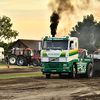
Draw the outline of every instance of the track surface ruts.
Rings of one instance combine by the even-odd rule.
[[[35,76],[31,77],[17,78],[4,79],[0,79],[0,100],[100,100],[100,77],[94,77],[89,79],[87,78],[81,78],[71,79],[66,77],[62,79],[57,75],[53,75],[52,74],[51,79],[46,79],[45,76]],[[27,69],[26,73],[29,72],[30,69]],[[36,72],[35,70],[34,68],[34,72]],[[23,70],[22,72],[19,73],[23,73]],[[13,71],[14,73],[14,68]],[[24,70],[26,70],[25,68]],[[32,68],[31,70],[33,70]],[[4,74],[3,72],[2,74]]]

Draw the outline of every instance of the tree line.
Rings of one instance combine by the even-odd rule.
[[[98,22],[95,20],[93,15],[91,14],[83,17],[83,21],[81,22],[77,22],[77,26],[76,24],[74,28],[73,26],[71,33],[70,31],[70,36],[74,37],[78,37],[79,41],[79,48],[87,49],[88,51],[88,53],[93,53],[91,52],[95,51],[100,48],[100,22]]]
[[[91,53],[91,51],[94,51],[100,48],[100,22],[98,22],[95,20],[93,15],[91,13],[90,15],[84,16],[83,17],[83,21],[81,22],[77,22],[77,26],[76,24],[73,28],[72,26],[72,32],[71,30],[69,35],[73,37],[77,37],[79,40],[79,48],[88,49],[88,52]],[[6,43],[2,40],[4,39],[7,40],[11,42],[10,40],[13,38],[15,39],[18,35],[19,34],[16,30],[12,30],[13,23],[12,25],[11,20],[10,18],[6,16],[2,16],[1,18],[0,16],[0,47],[3,47],[5,50],[5,54],[6,56],[9,50],[10,43]]]
[[[12,29],[13,23],[11,23],[11,19],[10,18],[6,16],[2,16],[1,18],[0,16],[0,47],[3,47],[5,51],[5,56],[9,53],[9,49],[10,43],[6,43],[5,44],[4,40],[8,40],[9,42],[12,42],[10,40],[12,40],[12,38],[16,39],[16,37],[17,37],[19,33],[15,30]]]

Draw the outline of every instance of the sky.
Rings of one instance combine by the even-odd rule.
[[[0,0],[0,15],[6,15],[6,16],[11,18],[11,23],[12,21],[13,25],[12,29],[17,30],[19,33],[19,37],[18,35],[17,39],[26,39],[39,40],[46,36],[51,36],[50,29],[50,17],[54,9],[58,9],[56,7],[58,6],[57,3],[54,3],[55,0],[5,0]],[[69,10],[67,10],[60,14],[61,16],[57,30],[57,35],[55,36],[67,36],[75,25],[76,25],[78,21],[82,21],[84,15],[85,16],[91,14],[93,14],[96,20],[99,21],[100,21],[100,0],[69,0],[72,4],[74,7],[74,13],[73,13]],[[51,7],[49,6],[48,8],[48,5],[50,2],[51,1],[53,2]],[[61,0],[56,0],[57,1],[63,1]],[[63,0],[66,1],[68,0]],[[63,5],[62,6],[63,8]]]
[[[47,5],[49,0],[45,0],[45,3],[44,0],[0,0],[0,15],[3,16],[1,15],[5,15],[9,17],[10,17],[12,24],[13,22],[13,26],[12,28],[13,30],[17,30],[19,33],[19,37],[18,35],[17,39],[28,39],[39,40],[43,37],[45,37],[45,35],[49,35],[50,33],[50,27],[49,29],[50,19],[51,11],[48,7]]]

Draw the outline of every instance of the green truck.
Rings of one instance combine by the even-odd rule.
[[[94,63],[92,58],[87,58],[86,56],[86,52],[83,50],[79,50],[78,43],[78,38],[76,37],[45,37],[43,40],[42,48],[41,53],[41,69],[42,73],[46,75],[46,78],[50,78],[51,76],[51,74],[59,74],[60,78],[61,77],[64,75],[68,75],[73,78],[74,78],[78,75],[85,76],[89,78],[93,76],[93,72],[94,68],[93,67],[93,63]]]

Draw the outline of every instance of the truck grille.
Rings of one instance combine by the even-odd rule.
[[[59,68],[59,64],[49,64],[49,68]]]

